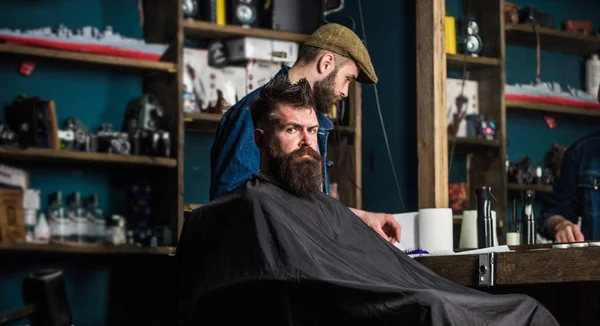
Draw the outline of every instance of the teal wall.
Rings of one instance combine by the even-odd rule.
[[[55,100],[59,125],[69,116],[75,116],[95,131],[102,122],[111,122],[116,129],[121,127],[125,106],[129,100],[142,94],[142,77],[141,72],[57,62],[38,64],[30,77],[18,73],[20,59],[1,56],[0,61],[0,116],[3,116],[3,107],[12,101],[15,96],[22,94]],[[119,294],[118,285],[113,285],[114,281],[125,275],[123,269],[129,262],[132,273],[149,273],[134,267],[140,260],[124,261],[110,258],[102,259],[84,256],[50,258],[43,255],[17,259],[1,255],[0,260],[0,311],[16,308],[22,304],[20,290],[21,282],[27,274],[41,268],[62,268],[66,275],[68,295],[73,312],[75,325],[98,325],[113,324],[125,315],[119,306],[126,307],[125,295]],[[48,0],[38,1],[4,0],[0,2],[0,28],[17,28],[24,29],[63,24],[71,28],[89,25],[101,28],[110,24],[115,31],[129,37],[143,38],[143,32],[140,26],[136,1],[104,0]],[[31,187],[41,190],[43,210],[46,207],[47,194],[61,189],[65,194],[79,190],[84,195],[94,193],[98,194],[104,209],[109,212],[120,213],[123,206],[125,193],[119,172],[99,169],[45,166],[41,164],[16,165],[25,168],[30,174]],[[141,316],[138,310],[133,308],[127,313],[131,316]],[[161,284],[145,284],[149,289]],[[137,301],[151,300],[142,296]]]
[[[508,109],[507,114],[507,125],[508,155],[510,160],[514,161],[527,154],[534,163],[538,162],[552,145],[556,143],[562,146],[568,145],[579,138],[600,128],[600,119],[591,117],[581,117],[539,112],[523,111]],[[544,81],[556,81],[565,87],[569,85],[585,90],[585,76],[584,71],[586,57],[542,50],[541,55],[541,71],[540,78]],[[570,1],[562,0],[515,0],[510,1],[521,6],[535,6],[539,11],[548,13],[554,16],[555,28],[561,28],[563,20],[592,20],[596,28],[600,27],[600,18],[597,13],[600,12],[600,2],[583,0]],[[535,79],[536,69],[536,49],[507,44],[506,49],[506,75],[507,83],[529,83]],[[463,0],[446,0],[446,10],[448,14],[457,17],[463,13]],[[455,182],[465,177],[463,160],[459,159],[454,166],[450,174]],[[554,117],[558,126],[554,130],[547,127],[543,118],[548,115]],[[537,194],[537,211],[538,217],[543,194]],[[509,212],[513,204],[509,203]],[[520,211],[520,198],[518,207]]]
[[[405,207],[400,205],[384,140],[372,85],[363,85],[363,208],[374,211],[398,212],[417,209],[416,107],[415,2],[411,0],[393,1],[362,1],[366,36],[374,66],[380,79],[378,90],[382,113]],[[142,79],[140,73],[111,69],[83,67],[67,64],[39,64],[31,77],[18,74],[18,60],[0,59],[0,79],[2,83],[0,104],[4,105],[21,93],[46,97],[56,101],[60,121],[72,114],[94,129],[104,120],[120,126],[124,107],[128,100],[141,94]],[[67,275],[68,293],[74,312],[75,324],[104,325],[117,308],[119,301],[115,295],[111,281],[123,274],[122,261],[109,259],[98,260],[83,256],[74,258],[19,261],[12,265],[0,264],[0,311],[20,306],[20,282],[26,274],[41,267],[54,266],[64,268]],[[116,31],[131,37],[142,37],[136,1],[104,0],[49,0],[37,1],[5,0],[0,2],[0,27],[29,28],[62,23],[70,27],[112,25]],[[508,150],[511,160],[528,154],[536,161],[552,143],[567,144],[591,130],[598,123],[589,118],[570,118],[557,115],[558,128],[550,131],[545,127],[542,114],[509,111],[507,132],[510,143]],[[33,186],[42,189],[43,195],[55,190],[56,183],[65,191],[98,192],[102,198],[109,198],[110,173],[85,169],[29,168]],[[211,134],[185,133],[185,202],[204,203],[208,200]],[[581,57],[543,51],[542,56],[542,77],[582,87]],[[553,14],[558,22],[566,18],[596,20],[596,26],[600,24],[596,13],[600,11],[600,4],[589,1],[538,1],[527,1]],[[534,77],[535,59],[533,50],[509,46],[507,50],[507,82],[526,82]],[[357,1],[346,1],[346,9],[331,16],[331,20],[352,27],[351,16],[356,23],[356,33],[363,38]],[[447,11],[454,16],[462,12],[462,1],[448,0]],[[116,199],[102,201],[106,209],[117,209],[122,204]],[[453,180],[461,180],[461,174],[451,173]],[[460,166],[461,158],[455,158],[455,166]],[[513,1],[522,5],[525,1]]]

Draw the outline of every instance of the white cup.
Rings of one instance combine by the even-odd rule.
[[[518,232],[508,232],[507,235],[507,245],[513,246],[520,245],[520,233]]]

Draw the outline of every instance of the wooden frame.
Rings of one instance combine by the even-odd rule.
[[[446,60],[444,27],[445,23],[445,0],[416,0],[417,30],[417,122],[418,177],[418,208],[437,208],[448,207],[448,150],[446,134]]]

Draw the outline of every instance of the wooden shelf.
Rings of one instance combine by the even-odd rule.
[[[110,56],[60,50],[28,46],[4,44],[0,44],[0,53],[22,57],[39,58],[43,59],[72,61],[86,63],[137,69],[146,70],[167,72],[168,73],[176,73],[177,69],[176,64],[167,62],[140,60]]]
[[[184,113],[185,130],[189,132],[194,132],[215,133],[216,131],[222,116],[221,114],[211,113]]]
[[[110,163],[111,164],[118,164],[140,166],[145,166],[166,167],[171,168],[177,166],[177,160],[170,158],[166,158],[143,156],[124,155],[101,153],[94,153],[70,151],[65,151],[42,148],[28,148],[24,149],[13,147],[0,147],[0,157],[7,159],[24,161],[25,160],[38,160],[60,162],[86,162],[102,164]]]
[[[447,54],[447,70],[462,70],[466,60],[466,68],[470,69],[498,68],[501,67],[501,60],[496,58],[466,56],[462,54]]]
[[[592,53],[597,53],[600,49],[600,37],[596,36],[589,36],[578,34],[556,29],[537,27],[540,37],[540,44],[542,49],[580,55],[588,55]],[[531,24],[505,24],[506,38],[506,42],[513,44],[532,47],[536,47],[536,35]]]
[[[532,190],[539,193],[551,193],[552,191],[552,185],[536,185],[538,184],[527,185],[512,183],[508,183],[507,188],[508,190],[513,191],[519,191],[531,189]]]
[[[505,104],[507,108],[549,112],[573,115],[589,116],[600,117],[600,110],[596,109],[577,108],[573,107],[540,103],[523,102],[521,101],[506,100]]]
[[[174,255],[175,251],[175,247],[142,247],[127,245],[116,246],[83,244],[62,244],[54,243],[44,244],[22,243],[0,243],[0,253],[5,252],[17,252],[22,253],[26,252],[37,253],[63,253],[82,254],[105,255],[156,255],[163,256]]]
[[[285,32],[268,29],[258,28],[249,28],[233,25],[220,25],[209,22],[188,20],[184,22],[184,32],[186,36],[202,38],[213,38],[224,39],[247,36],[252,37],[273,39],[297,42],[303,42],[307,39],[309,35],[289,32]]]
[[[484,150],[497,149],[500,147],[500,140],[488,140],[476,138],[468,137],[455,137],[449,136],[448,139],[449,144],[448,151],[449,153],[451,150],[451,144],[455,139],[455,152],[467,153],[476,152]]]

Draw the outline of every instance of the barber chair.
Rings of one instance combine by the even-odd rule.
[[[62,271],[58,270],[44,270],[28,275],[24,280],[22,286],[22,293],[25,305],[23,307],[4,313],[0,313],[0,325],[8,324],[21,319],[28,318],[31,326],[72,326],[72,317],[66,294],[66,289]]]

